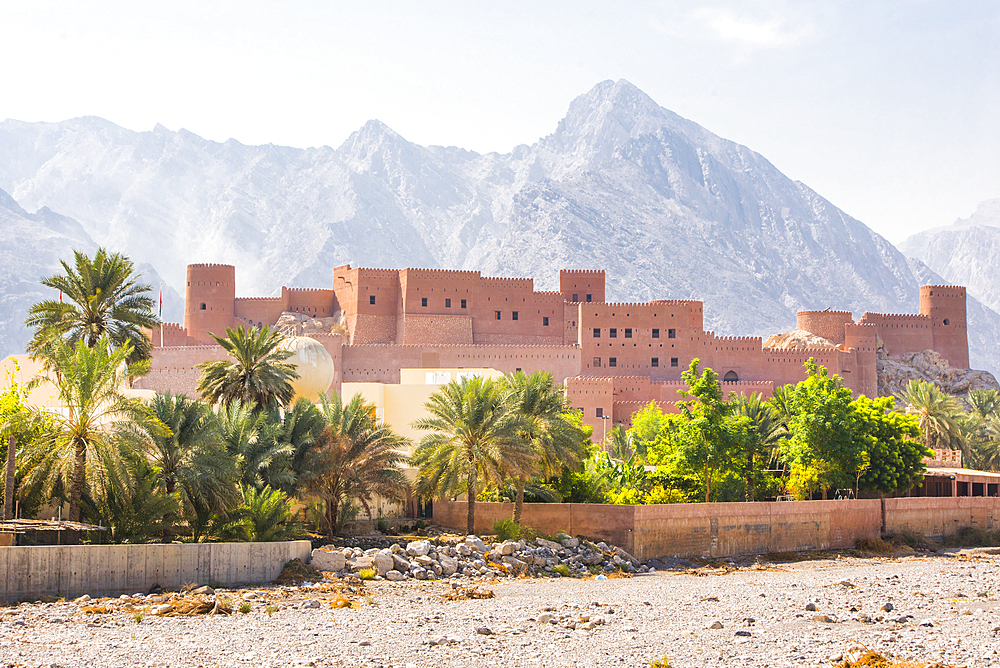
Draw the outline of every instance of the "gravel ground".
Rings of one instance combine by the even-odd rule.
[[[229,616],[157,617],[149,610],[163,600],[146,597],[111,601],[111,614],[84,614],[82,607],[100,602],[33,603],[0,609],[0,666],[401,666],[643,666],[666,655],[675,668],[726,666],[786,667],[828,665],[856,643],[900,657],[963,666],[1000,666],[1000,556],[997,550],[966,550],[945,555],[863,559],[839,556],[811,561],[648,573],[625,579],[585,580],[558,578],[476,582],[478,589],[494,591],[495,599],[443,601],[453,584],[441,581],[370,581],[345,592],[360,607],[333,609],[330,605],[337,584],[218,592],[216,596],[251,601],[251,612]],[[146,610],[139,624],[131,610]]]

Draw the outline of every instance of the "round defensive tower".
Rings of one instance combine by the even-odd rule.
[[[797,313],[797,329],[805,331],[828,340],[836,345],[845,344],[845,326],[849,323],[853,323],[852,313],[848,311],[801,311]]]
[[[214,343],[210,332],[224,337],[226,328],[234,326],[235,316],[235,267],[231,265],[213,264],[192,264],[187,266],[187,280],[185,296],[185,327],[189,336],[203,343]]]
[[[930,317],[934,350],[946,358],[952,367],[964,369],[969,368],[966,303],[966,288],[961,286],[927,285],[920,288],[920,313]]]

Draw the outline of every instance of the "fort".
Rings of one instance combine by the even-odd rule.
[[[248,298],[236,296],[235,266],[216,264],[188,265],[184,324],[164,324],[162,337],[155,335],[151,372],[135,384],[141,389],[193,393],[198,379],[197,363],[226,357],[211,337],[235,326],[275,325],[283,314],[339,322],[344,333],[309,333],[331,353],[335,367],[334,389],[340,391],[343,383],[399,383],[401,368],[492,368],[505,373],[544,371],[566,386],[569,397],[598,435],[609,428],[606,421],[629,426],[633,410],[654,400],[667,411],[675,410],[682,374],[695,357],[718,373],[726,392],[771,394],[774,387],[804,379],[804,364],[810,356],[843,379],[855,394],[877,395],[876,350],[881,347],[890,355],[933,349],[958,368],[969,368],[965,288],[956,286],[922,286],[919,314],[864,313],[856,323],[849,311],[805,311],[797,313],[797,328],[825,342],[808,348],[768,348],[759,337],[723,337],[703,328],[703,302],[692,300],[657,300],[644,303],[606,303],[604,271],[560,270],[558,292],[534,291],[533,279],[484,277],[477,271],[353,268],[349,265],[333,268],[332,288],[307,289],[282,287],[278,297]]]

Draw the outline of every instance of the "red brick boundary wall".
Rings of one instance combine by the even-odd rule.
[[[817,501],[738,503],[703,503],[633,506],[594,504],[524,504],[522,523],[548,533],[562,532],[596,538],[620,546],[641,560],[666,557],[730,557],[765,553],[850,548],[861,538],[875,538],[883,534],[909,530],[937,539],[966,527],[996,530],[1000,527],[1000,497],[952,497],[948,498],[906,498]],[[434,501],[434,521],[442,526],[464,530],[468,510],[465,501]],[[491,533],[494,521],[512,517],[513,503],[476,503],[476,533]]]

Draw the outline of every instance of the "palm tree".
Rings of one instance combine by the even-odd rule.
[[[736,415],[748,419],[750,428],[748,438],[745,444],[744,459],[745,499],[749,502],[755,501],[756,473],[762,463],[776,459],[780,445],[789,435],[777,413],[768,402],[763,401],[760,394],[754,393],[747,397],[741,393],[737,401]]]
[[[93,485],[94,495],[84,500],[89,514],[108,527],[107,539],[114,543],[145,543],[168,531],[172,524],[172,518],[181,507],[176,495],[166,494],[160,489],[155,468],[141,453],[128,449],[119,456],[111,456],[111,450],[101,451],[102,465],[97,474],[101,484]]]
[[[509,393],[509,400],[521,421],[516,435],[525,449],[530,451],[533,462],[532,473],[545,478],[560,474],[563,466],[573,471],[580,470],[585,453],[584,446],[585,438],[581,430],[568,419],[572,409],[562,387],[554,383],[551,374],[538,371],[527,377],[522,371],[505,378],[506,389]],[[513,521],[519,523],[522,515],[525,487],[529,473],[520,471],[520,462],[515,460],[514,476],[516,491]]]
[[[969,391],[968,395],[966,400],[970,407],[970,415],[984,420],[997,413],[1000,412],[1000,393],[996,390],[990,390],[974,389]]]
[[[306,463],[309,454],[326,425],[323,413],[314,403],[304,398],[299,398],[290,408],[279,411],[275,410],[270,413],[269,420],[273,426],[268,435],[275,445],[283,454],[281,464],[282,474],[270,476],[270,485],[288,494],[294,494],[300,485],[300,478],[306,471]]]
[[[61,262],[65,273],[42,279],[41,284],[62,292],[61,300],[47,300],[34,305],[30,310],[26,325],[36,330],[27,350],[35,356],[43,356],[55,339],[61,339],[74,346],[79,340],[92,349],[105,334],[114,347],[131,346],[130,364],[149,359],[152,351],[152,344],[147,333],[160,323],[154,312],[155,302],[148,294],[152,287],[137,282],[138,277],[133,274],[134,264],[122,254],[109,254],[101,247],[92,259],[79,252],[74,251],[75,261],[74,266]]]
[[[266,486],[261,489],[245,486],[241,489],[245,501],[233,511],[230,521],[220,532],[224,537],[253,542],[262,542],[283,541],[303,535],[302,527],[293,521],[292,506],[285,493]]]
[[[225,450],[236,460],[240,485],[261,489],[266,486],[276,487],[277,481],[288,482],[292,475],[288,469],[293,451],[292,446],[276,439],[281,427],[273,421],[270,413],[255,411],[255,406],[252,402],[245,404],[237,399],[227,405],[219,406],[217,410]]]
[[[621,425],[617,425],[612,428],[605,442],[605,448],[612,458],[621,461],[627,461],[637,454],[637,450],[634,435],[631,430],[624,430]]]
[[[412,423],[416,429],[431,432],[421,440],[411,460],[418,469],[415,490],[420,495],[443,497],[453,496],[464,491],[468,498],[467,533],[475,532],[475,508],[478,479],[499,484],[505,472],[524,474],[530,469],[533,453],[518,436],[521,420],[499,385],[491,380],[476,377],[466,378],[458,382],[450,382],[430,397],[424,406],[431,416]]]
[[[371,517],[370,503],[375,496],[398,499],[403,497],[406,482],[400,466],[408,459],[404,453],[409,445],[408,440],[393,433],[389,427],[375,420],[373,407],[365,403],[361,395],[356,395],[345,405],[338,394],[331,400],[321,396],[321,412],[326,426],[317,438],[313,447],[307,450],[302,466],[301,481],[306,490],[320,498],[324,505],[324,520],[328,534],[332,536],[340,527],[342,505],[350,500],[359,501]]]
[[[150,459],[155,468],[157,481],[169,497],[178,493],[190,525],[200,524],[204,514],[224,512],[238,504],[241,500],[237,485],[238,473],[236,458],[227,451],[223,441],[219,420],[206,403],[184,396],[169,393],[156,395],[151,405],[153,412],[170,430],[170,435],[162,434],[154,437]]]
[[[283,362],[292,355],[291,351],[280,348],[285,335],[266,326],[247,329],[241,325],[234,330],[227,327],[225,339],[212,333],[213,337],[232,359],[206,362],[197,366],[203,372],[196,389],[210,403],[228,405],[237,400],[246,405],[253,404],[259,412],[287,405],[295,395],[290,381],[298,377],[293,365]]]
[[[929,448],[963,446],[962,432],[959,416],[961,411],[956,399],[940,390],[934,383],[918,380],[909,380],[905,390],[898,398],[906,405],[905,411],[918,416],[920,429],[924,437],[925,445]]]
[[[57,340],[48,351],[49,364],[59,378],[56,387],[64,411],[60,413],[33,411],[38,423],[47,425],[42,434],[31,443],[27,459],[36,463],[27,483],[41,483],[43,490],[51,495],[62,484],[69,492],[69,520],[80,521],[81,503],[88,476],[94,484],[101,484],[100,470],[110,463],[120,463],[124,453],[151,449],[154,434],[164,434],[168,431],[147,406],[137,399],[124,397],[121,390],[126,381],[126,361],[133,352],[130,343],[114,348],[106,333],[90,349],[81,338],[74,346]]]

